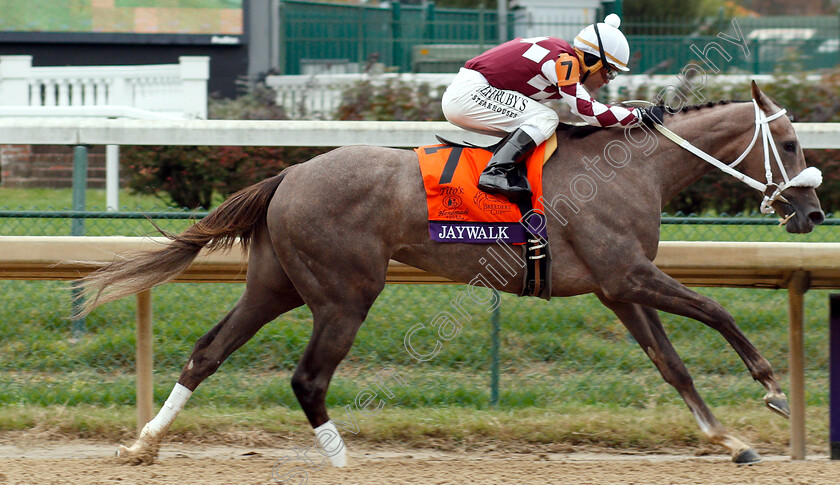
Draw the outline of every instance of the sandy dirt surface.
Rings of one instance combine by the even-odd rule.
[[[794,462],[783,456],[766,456],[763,463],[750,466],[735,466],[725,455],[697,456],[674,454],[629,454],[588,452],[562,454],[544,453],[515,453],[504,451],[444,452],[397,449],[371,449],[351,448],[353,462],[345,469],[319,468],[321,457],[314,451],[305,454],[314,461],[307,464],[295,454],[292,449],[266,448],[247,448],[232,446],[199,446],[191,444],[165,444],[157,463],[150,466],[134,466],[119,464],[112,458],[114,446],[108,443],[74,441],[0,442],[0,484],[274,484],[279,483],[296,484],[512,484],[681,484],[840,484],[840,461],[830,461],[824,456],[810,456],[807,460]]]

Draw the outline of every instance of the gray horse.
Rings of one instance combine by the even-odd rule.
[[[237,193],[162,249],[133,255],[109,264],[83,281],[90,298],[85,313],[103,303],[164,283],[185,270],[203,247],[212,250],[230,248],[237,240],[250,247],[246,291],[230,312],[196,344],[169,399],[131,447],[120,446],[118,455],[134,462],[150,462],[156,458],[160,440],[197,385],[216,371],[223,361],[267,323],[291,309],[307,304],[313,315],[312,335],[291,380],[292,388],[316,434],[316,440],[335,466],[345,465],[345,446],[326,410],[325,398],[332,375],[348,351],[373,302],[384,288],[389,260],[393,259],[460,282],[470,282],[487,269],[488,244],[443,244],[430,241],[425,196],[415,152],[370,146],[349,146],[326,153]],[[670,198],[711,170],[713,166],[643,125],[630,129],[561,128],[557,133],[559,149],[545,165],[543,174],[548,238],[553,261],[551,296],[560,297],[593,293],[617,315],[669,384],[682,396],[709,441],[725,446],[736,463],[752,463],[761,459],[753,449],[722,426],[698,394],[689,373],[667,337],[658,316],[657,310],[689,317],[718,330],[740,356],[753,378],[766,388],[765,402],[773,411],[788,417],[790,408],[770,364],[747,339],[728,312],[714,300],[690,290],[662,272],[652,262],[657,254],[661,208]],[[767,176],[782,187],[763,201],[785,219],[787,232],[808,233],[825,219],[813,186],[780,185],[807,167],[791,122],[783,115],[766,122],[770,145],[751,147],[758,134],[758,109],[770,116],[782,109],[753,85],[753,102],[730,102],[690,107],[664,117],[665,126],[717,160],[733,160],[745,154],[737,170],[754,180]],[[522,264],[512,259],[505,265],[510,278],[484,278],[501,291],[519,293],[522,285]],[[765,165],[771,149],[780,162]],[[768,183],[767,196],[777,186]]]

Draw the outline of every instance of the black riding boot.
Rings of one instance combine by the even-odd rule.
[[[531,197],[530,185],[526,177],[521,174],[516,164],[524,160],[536,147],[536,142],[522,129],[518,128],[503,139],[491,158],[479,179],[478,187],[485,192],[504,195],[514,202],[522,197]]]

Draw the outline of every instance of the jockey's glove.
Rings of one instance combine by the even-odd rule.
[[[656,105],[640,109],[642,116],[642,121],[651,127],[654,123],[659,124],[663,124],[663,110],[661,106]]]

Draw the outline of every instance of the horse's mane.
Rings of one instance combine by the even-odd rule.
[[[603,129],[602,127],[589,125],[574,125],[561,122],[556,130],[558,134],[565,134],[570,138],[583,138],[588,136],[595,132]]]
[[[605,128],[591,125],[576,125],[564,123],[559,124],[557,131],[567,135],[570,138],[584,138]],[[719,101],[713,101],[685,106],[678,111],[674,112],[669,111],[663,103],[656,105],[663,109],[664,113],[670,116],[675,116],[685,112],[697,111],[697,110],[715,107],[729,104],[751,102],[743,100],[721,100]],[[619,106],[625,106],[618,103]]]
[[[686,106],[676,112],[671,112],[665,108],[664,104],[657,105],[664,109],[665,113],[673,116],[687,111],[694,111],[702,109],[707,108],[735,103],[744,103],[752,101],[738,100],[721,100],[719,101],[709,101],[709,102]]]

